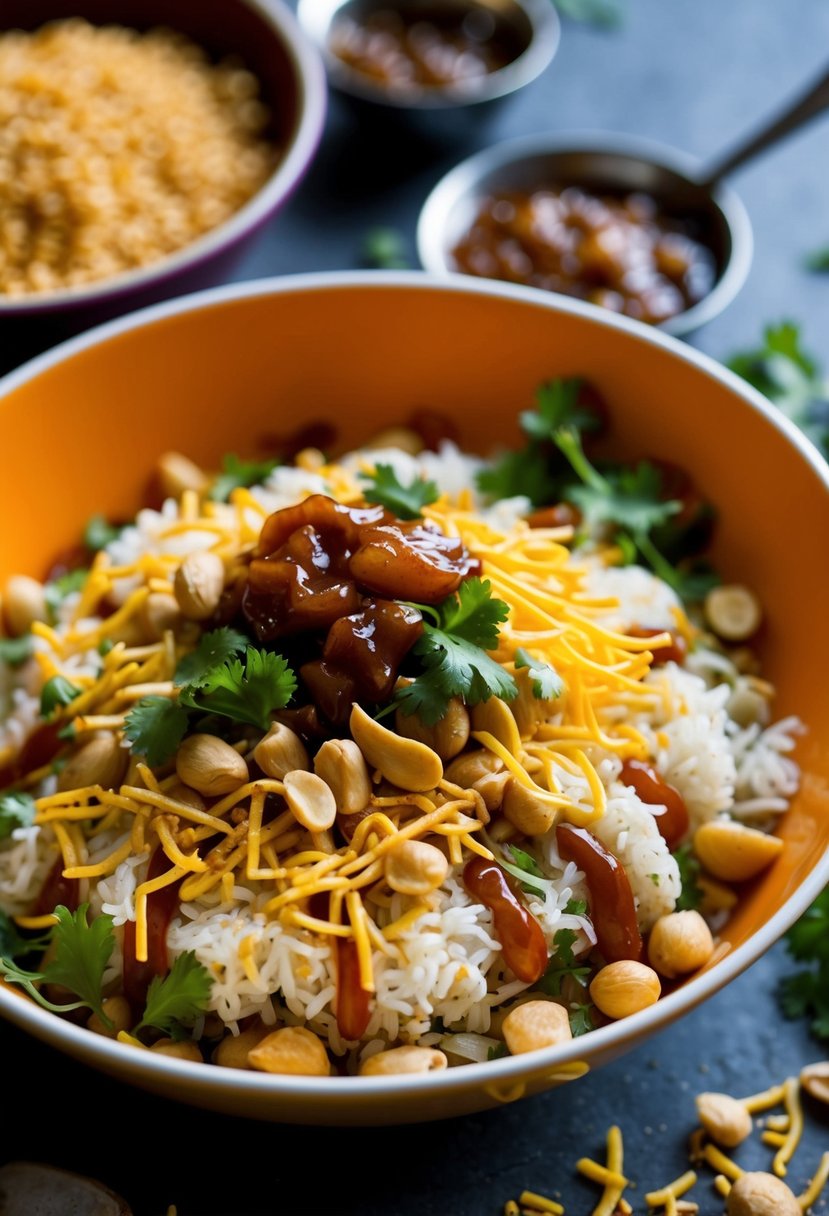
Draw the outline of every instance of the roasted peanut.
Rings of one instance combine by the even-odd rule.
[[[58,776],[58,791],[65,791],[99,785],[107,789],[113,789],[120,785],[126,770],[129,758],[127,751],[120,746],[117,736],[108,732],[96,735],[83,744],[69,759]]]
[[[500,772],[488,774],[475,782],[472,789],[480,795],[488,812],[493,813],[501,808],[503,804],[507,785],[513,778],[507,769]]]
[[[180,781],[178,781],[166,790],[168,797],[185,805],[197,810],[204,810],[206,807],[206,803],[198,791],[186,785]]]
[[[27,633],[35,622],[45,622],[48,617],[44,586],[36,580],[24,575],[14,575],[7,580],[3,592],[2,600],[5,625],[10,635],[16,637]]]
[[[784,845],[780,838],[745,826],[733,820],[717,819],[702,825],[695,834],[693,843],[695,852],[705,869],[716,878],[726,881],[746,881],[756,876],[769,866],[782,852]]]
[[[146,637],[153,642],[161,639],[167,631],[174,630],[181,622],[181,612],[178,602],[174,596],[161,592],[152,592],[141,607],[141,619]]]
[[[323,743],[314,759],[314,770],[332,790],[339,814],[350,816],[358,814],[368,806],[371,798],[371,785],[370,776],[362,752],[353,740],[332,739]]]
[[[445,775],[447,780],[464,789],[472,789],[477,781],[495,772],[504,771],[505,767],[502,760],[492,752],[482,749],[461,755],[448,765]]]
[[[724,1147],[732,1148],[738,1146],[752,1133],[752,1120],[744,1105],[729,1095],[719,1093],[705,1092],[697,1096],[696,1104],[700,1122],[711,1138]]]
[[[411,455],[417,455],[423,450],[424,444],[420,435],[410,428],[397,426],[384,429],[376,433],[373,438],[364,446],[370,449],[382,449],[395,448],[403,451]]]
[[[770,699],[773,692],[771,686],[753,677],[738,677],[726,706],[729,716],[744,729],[756,723],[766,726],[770,718]]]
[[[413,792],[424,792],[435,788],[443,777],[443,764],[437,753],[427,746],[414,740],[401,737],[370,717],[359,705],[354,704],[350,718],[350,726],[353,737],[369,764],[380,771],[385,778],[400,789]]]
[[[502,1030],[505,1041],[511,1054],[517,1055],[566,1042],[573,1038],[567,1011],[563,1006],[552,1001],[530,1000],[511,1010],[503,1020]]]
[[[444,1070],[447,1066],[447,1056],[442,1052],[436,1049],[412,1045],[385,1050],[370,1057],[361,1064],[359,1071],[360,1076],[411,1075]]]
[[[183,615],[189,619],[199,621],[207,619],[217,608],[224,588],[225,572],[223,561],[214,552],[203,551],[189,554],[185,557],[175,574],[174,583],[175,598]]]
[[[800,1074],[800,1083],[809,1095],[819,1101],[829,1105],[829,1061],[822,1061],[804,1067]]]
[[[287,773],[299,770],[308,770],[310,766],[307,750],[299,736],[287,726],[281,723],[274,723],[253,751],[253,758],[265,775],[276,780],[281,780]]]
[[[474,706],[471,711],[471,722],[473,731],[478,732],[485,731],[492,735],[514,756],[518,757],[522,753],[521,740],[516,720],[507,704],[499,698],[493,696],[486,701]]]
[[[176,771],[181,781],[207,797],[217,797],[231,792],[248,781],[248,768],[244,760],[231,746],[215,736],[204,734],[195,734],[185,739],[181,745],[176,756]]]
[[[313,833],[321,833],[332,827],[336,818],[337,808],[333,794],[329,786],[316,774],[302,770],[286,773],[283,779],[285,801],[301,826]]]
[[[419,741],[434,750],[444,762],[452,759],[462,751],[468,741],[470,732],[470,717],[460,698],[452,698],[443,717],[432,726],[426,725],[418,715],[407,715],[398,710],[395,717],[395,723],[398,733],[405,737]]]
[[[95,1033],[111,1038],[115,1038],[119,1032],[128,1031],[134,1022],[129,1003],[124,996],[117,995],[105,999],[102,1003],[103,1011],[113,1025],[109,1026],[94,1012],[87,1021],[87,1028]]]
[[[330,1072],[329,1060],[324,1045],[318,1037],[303,1027],[286,1027],[270,1034],[248,1052],[248,1061],[254,1069],[274,1074],[321,1076],[328,1076]]]
[[[714,952],[714,943],[710,929],[698,911],[685,910],[660,917],[655,923],[651,931],[648,946],[649,962],[660,975],[670,979],[695,971],[706,963]]]
[[[193,491],[200,496],[205,494],[209,485],[209,479],[202,469],[188,458],[177,452],[171,451],[166,453],[159,459],[156,469],[160,490],[165,498],[179,498],[186,491]]]
[[[175,1058],[201,1063],[203,1062],[203,1056],[196,1042],[191,1039],[186,1039],[178,1041],[168,1038],[164,1038],[153,1044],[150,1050],[156,1053]]]
[[[800,1205],[790,1188],[780,1179],[771,1174],[760,1172],[752,1172],[744,1174],[735,1181],[728,1195],[726,1207],[726,1216],[802,1216]]]
[[[556,819],[557,808],[549,796],[545,797],[544,791],[539,788],[530,789],[514,777],[510,777],[506,784],[502,806],[503,814],[518,830],[529,836],[541,836],[551,829]]]
[[[263,1025],[257,1024],[243,1031],[235,1036],[231,1034],[226,1035],[215,1049],[213,1056],[213,1062],[218,1065],[235,1069],[250,1070],[252,1066],[249,1061],[249,1052],[259,1044],[269,1032]]]
[[[439,887],[446,877],[449,867],[447,857],[436,847],[426,842],[414,840],[406,840],[389,852],[386,858],[385,869],[386,880],[391,888],[399,893],[418,896],[425,895]]]
[[[759,627],[762,619],[762,612],[760,604],[755,595],[743,585],[724,585],[713,588],[706,597],[704,605],[705,616],[712,630],[722,639],[729,642],[743,642],[754,634]]]
[[[618,1020],[643,1010],[656,1003],[661,993],[661,986],[658,976],[652,968],[633,960],[624,959],[609,964],[601,969],[590,984],[590,995],[597,1008],[608,1017]]]

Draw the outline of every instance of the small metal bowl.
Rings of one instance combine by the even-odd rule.
[[[699,163],[684,153],[638,137],[592,132],[552,136],[536,136],[500,143],[460,163],[440,180],[426,201],[420,215],[417,234],[418,253],[425,270],[442,275],[458,273],[452,251],[471,226],[487,196],[503,191],[529,192],[551,184],[578,186],[601,192],[618,193],[642,192],[653,196],[665,214],[693,220],[701,241],[714,255],[717,273],[713,288],[696,304],[662,323],[657,327],[676,336],[685,336],[713,319],[735,298],[747,276],[753,255],[753,237],[749,217],[739,197],[724,184],[708,190],[699,183]]]
[[[554,58],[560,40],[560,22],[551,0],[299,0],[297,15],[302,26],[321,51],[331,84],[356,106],[360,115],[401,121],[428,139],[443,139],[468,132],[470,116],[481,117],[491,111],[493,103],[513,93],[539,76]],[[414,86],[402,89],[373,82],[369,77],[346,63],[332,50],[331,37],[337,22],[347,16],[359,18],[384,10],[425,19],[439,11],[442,17],[476,17],[490,23],[493,35],[511,43],[516,49],[515,57],[501,69],[445,86]]]

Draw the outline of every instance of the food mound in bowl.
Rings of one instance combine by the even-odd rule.
[[[723,585],[696,555],[709,538],[714,514],[676,466],[596,463],[591,449],[607,410],[583,380],[548,382],[521,418],[527,446],[484,460],[461,452],[430,415],[418,420],[433,448],[402,427],[335,461],[306,446],[286,462],[246,463],[231,455],[214,478],[174,453],[159,464],[164,503],[117,527],[97,517],[44,585],[17,575],[4,586],[0,679],[0,893],[3,976],[49,1009],[139,1048],[232,1067],[308,1075],[420,1073],[560,1043],[657,1002],[663,985],[688,976],[717,957],[716,932],[745,882],[776,861],[784,843],[770,831],[797,788],[796,718],[770,724],[772,692],[748,643],[761,625],[759,604],[747,588]]]

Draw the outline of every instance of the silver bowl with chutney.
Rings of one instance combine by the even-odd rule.
[[[559,19],[551,0],[298,0],[298,20],[323,54],[331,85],[357,106],[360,116],[401,122],[426,137],[438,139],[467,132],[471,120],[489,112],[495,102],[513,93],[539,76],[554,58],[560,38]]]
[[[467,159],[450,171],[431,192],[420,214],[417,237],[419,257],[425,269],[438,274],[470,273],[560,291],[648,321],[669,333],[683,337],[713,319],[733,300],[745,281],[752,261],[753,241],[750,219],[740,199],[726,184],[704,184],[698,162],[683,153],[640,138],[593,132],[535,136],[501,143]],[[550,249],[542,248],[543,230],[563,236],[555,275],[549,272]],[[640,308],[636,295],[653,291],[654,308]],[[600,213],[593,229],[591,211]]]

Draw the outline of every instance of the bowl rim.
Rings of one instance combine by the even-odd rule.
[[[484,177],[512,166],[523,160],[543,155],[581,151],[641,159],[675,172],[695,184],[700,181],[703,162],[685,151],[649,138],[622,132],[574,129],[550,134],[536,134],[505,140],[479,151],[459,162],[438,180],[423,203],[417,222],[416,241],[418,256],[425,271],[442,275],[463,275],[450,266],[444,250],[444,236],[451,211],[464,198],[482,194],[478,186]],[[726,183],[720,182],[710,192],[710,197],[723,217],[731,239],[731,250],[721,275],[712,288],[698,303],[653,328],[677,336],[690,333],[719,315],[734,299],[745,283],[752,263],[754,242],[751,222],[745,206],[738,194]]]
[[[549,66],[556,54],[561,40],[561,24],[557,10],[551,0],[511,0],[528,18],[531,26],[531,41],[523,52],[503,67],[482,77],[476,77],[467,85],[438,86],[417,92],[395,91],[373,83],[361,73],[350,67],[330,50],[328,36],[334,19],[349,0],[326,0],[326,12],[320,20],[321,0],[298,0],[297,18],[308,36],[313,41],[323,58],[331,84],[343,93],[394,111],[442,111],[478,105],[509,95],[536,79]]]
[[[297,117],[283,155],[262,186],[231,216],[181,248],[145,266],[128,270],[85,285],[10,298],[0,294],[0,319],[52,313],[119,301],[147,288],[161,286],[233,246],[263,225],[293,193],[313,159],[323,135],[327,106],[327,93],[325,69],[319,53],[284,0],[239,0],[242,4],[261,18],[293,64],[296,76]]]
[[[0,982],[0,1014],[45,1041],[116,1075],[143,1073],[163,1083],[186,1082],[188,1101],[204,1092],[258,1096],[260,1112],[270,1094],[277,1102],[287,1097],[315,1101],[323,1097],[331,1108],[389,1097],[419,1085],[431,1098],[453,1089],[505,1090],[536,1077],[578,1067],[595,1056],[604,1056],[663,1027],[718,991],[764,954],[811,904],[829,882],[829,849],[807,878],[750,938],[711,967],[647,1009],[565,1044],[498,1060],[473,1063],[420,1077],[287,1077],[230,1069],[146,1052],[132,1059],[124,1056],[125,1046],[61,1019]],[[794,448],[829,493],[829,466],[799,429],[745,381],[709,356],[656,329],[582,301],[526,287],[460,276],[445,279],[417,271],[335,271],[276,277],[226,285],[157,304],[103,324],[40,355],[0,379],[0,406],[11,393],[59,364],[133,330],[145,328],[184,313],[196,313],[237,300],[344,289],[419,291],[482,295],[515,301],[551,312],[575,315],[601,327],[626,333],[635,341],[662,349],[718,381],[759,414]]]

